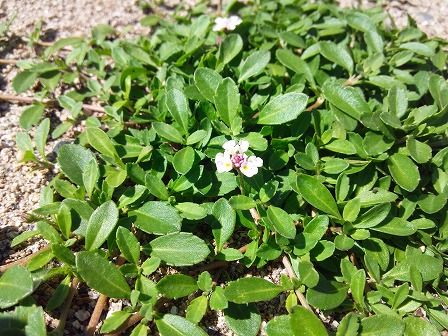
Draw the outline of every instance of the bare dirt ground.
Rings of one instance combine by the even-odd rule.
[[[148,30],[140,25],[139,20],[146,15],[134,0],[0,0],[0,17],[2,22],[13,19],[6,39],[0,40],[0,58],[13,60],[30,59],[37,55],[22,39],[30,36],[38,22],[42,22],[43,39],[50,41],[69,36],[88,36],[92,28],[98,24],[109,24],[125,35],[149,34]],[[31,229],[32,225],[26,223],[24,217],[31,210],[38,206],[40,189],[49,182],[54,172],[17,163],[17,152],[15,146],[15,135],[19,130],[19,117],[24,107],[16,104],[0,102],[0,264],[27,255],[39,249],[41,241],[17,252],[10,248],[10,240],[20,232]],[[405,26],[409,15],[416,21],[420,28],[430,35],[448,38],[448,0],[395,0],[391,1],[341,0],[340,5],[368,7],[376,4],[381,5],[389,12],[397,26]],[[67,335],[82,335],[94,306],[97,294],[82,288],[80,294],[73,304],[67,324]],[[11,82],[17,72],[15,65],[0,65],[0,92],[14,94]],[[208,326],[209,335],[233,335],[224,325],[222,315],[209,318],[204,324]],[[267,274],[260,274],[278,281],[280,269],[273,267],[266,270]],[[49,140],[48,149],[52,150],[58,142]],[[53,317],[47,316],[50,326],[54,321]],[[285,298],[279,298],[278,307],[282,306],[281,301]],[[178,1],[169,1],[168,5],[172,5]],[[51,293],[54,288],[47,288]],[[120,303],[115,303],[119,309]]]

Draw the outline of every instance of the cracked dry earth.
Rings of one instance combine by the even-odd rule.
[[[36,56],[36,50],[29,48],[22,39],[29,36],[38,22],[42,23],[43,40],[52,40],[69,36],[88,36],[95,25],[103,23],[115,27],[123,36],[135,36],[141,34],[149,34],[149,30],[138,23],[145,15],[134,0],[0,0],[0,17],[2,22],[14,18],[6,38],[0,39],[0,58],[15,60],[29,59]],[[20,131],[19,118],[24,106],[0,101],[0,265],[22,257],[38,250],[45,242],[37,241],[18,252],[10,248],[10,241],[21,232],[32,229],[33,225],[26,223],[25,218],[27,213],[38,206],[40,189],[47,184],[55,172],[50,170],[18,163],[15,145],[15,134]],[[424,32],[432,36],[448,38],[448,1],[444,0],[382,0],[339,0],[342,6],[368,7],[378,4],[384,7],[398,26],[405,26],[410,15]],[[70,310],[65,335],[82,335],[92,312],[98,294],[82,286]],[[15,65],[0,65],[0,92],[14,94],[11,83],[17,71]],[[206,316],[204,323],[210,335],[233,335],[226,327],[222,316]],[[268,305],[259,307],[264,313],[263,320],[267,321],[274,315],[283,313],[285,297],[281,296]],[[277,265],[272,265],[263,270],[251,270],[252,274],[277,282],[284,271]],[[42,304],[55,289],[48,284],[39,294],[37,301]],[[109,301],[109,312],[122,309],[124,303],[120,301]],[[45,112],[53,118],[63,118],[64,111],[50,110]],[[47,152],[51,153],[61,140],[47,142]],[[180,301],[170,309],[172,314],[185,309]],[[321,316],[328,325],[336,329],[338,323]],[[54,326],[55,318],[47,315],[48,326]],[[165,3],[167,9],[178,1],[173,0]],[[232,269],[229,271],[238,273],[243,270]],[[63,141],[71,141],[68,137]]]

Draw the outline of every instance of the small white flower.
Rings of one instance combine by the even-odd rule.
[[[228,171],[232,170],[233,166],[230,155],[228,153],[224,152],[225,153],[218,153],[215,158],[216,168],[217,166],[217,170],[219,173],[226,172],[230,172]]]
[[[215,162],[217,169],[217,171],[221,173],[230,171],[233,168],[238,170],[246,176],[251,177],[258,173],[258,169],[263,166],[263,161],[260,157],[252,156],[248,157],[245,153],[249,147],[249,142],[245,140],[240,140],[238,143],[234,140],[230,140],[223,144],[224,153],[218,153],[215,158]]]
[[[213,31],[222,31],[226,30],[228,31],[232,31],[243,21],[237,16],[233,15],[229,17],[217,17],[215,20],[215,24],[213,27]]]
[[[250,177],[255,176],[258,172],[258,168],[262,167],[264,161],[260,158],[255,156],[250,156],[245,163],[242,164],[240,170],[245,176]]]

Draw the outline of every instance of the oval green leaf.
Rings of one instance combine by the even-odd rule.
[[[190,233],[182,232],[178,233],[174,233],[159,237],[151,241],[149,244],[151,248],[151,256],[159,258],[170,265],[179,266],[187,266],[199,263],[206,259],[210,252],[210,251],[205,242],[198,237]]]

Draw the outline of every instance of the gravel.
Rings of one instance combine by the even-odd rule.
[[[125,36],[133,36],[150,33],[148,29],[140,25],[139,20],[145,15],[134,0],[0,0],[0,17],[8,19],[15,17],[10,27],[9,41],[0,40],[0,58],[13,59],[27,59],[35,57],[35,51],[27,47],[18,37],[28,37],[33,31],[36,23],[41,20],[45,40],[52,40],[69,36],[88,36],[92,28],[98,24],[110,24]],[[52,179],[56,171],[17,162],[18,154],[15,147],[15,134],[20,130],[18,123],[23,106],[2,102],[0,108],[0,264],[19,258],[36,251],[45,243],[39,240],[17,252],[10,248],[10,241],[20,232],[32,229],[33,225],[26,223],[25,218],[27,213],[38,206],[40,190]],[[397,25],[401,27],[406,25],[408,13],[428,35],[448,38],[448,0],[395,0],[389,1],[357,0],[340,0],[341,5],[369,7],[377,3],[383,6],[390,14]],[[67,323],[66,335],[82,335],[94,306],[97,293],[82,287],[73,304]],[[254,276],[260,276],[278,284],[280,276],[284,271],[279,264],[270,266],[261,271],[254,269],[246,270],[234,263],[229,270],[232,276],[250,273]],[[222,313],[209,314],[202,320],[210,335],[234,335],[226,326]],[[267,321],[275,314],[286,313],[282,302],[286,299],[279,296],[276,301],[257,305],[262,312],[263,321]],[[16,73],[16,69],[13,65],[1,66],[0,90],[5,93],[15,94],[10,84]],[[184,314],[185,303],[177,302],[170,308],[173,313]],[[114,301],[109,303],[112,311],[121,309],[123,303]],[[49,326],[54,326],[56,321],[54,315],[45,315]],[[48,142],[47,151],[51,152],[61,140]],[[65,111],[46,111],[53,117],[62,117]],[[164,9],[174,5],[178,0],[170,0]],[[159,272],[155,276],[160,278],[163,274]],[[56,286],[48,288],[51,293]],[[164,273],[170,269],[162,269]]]

